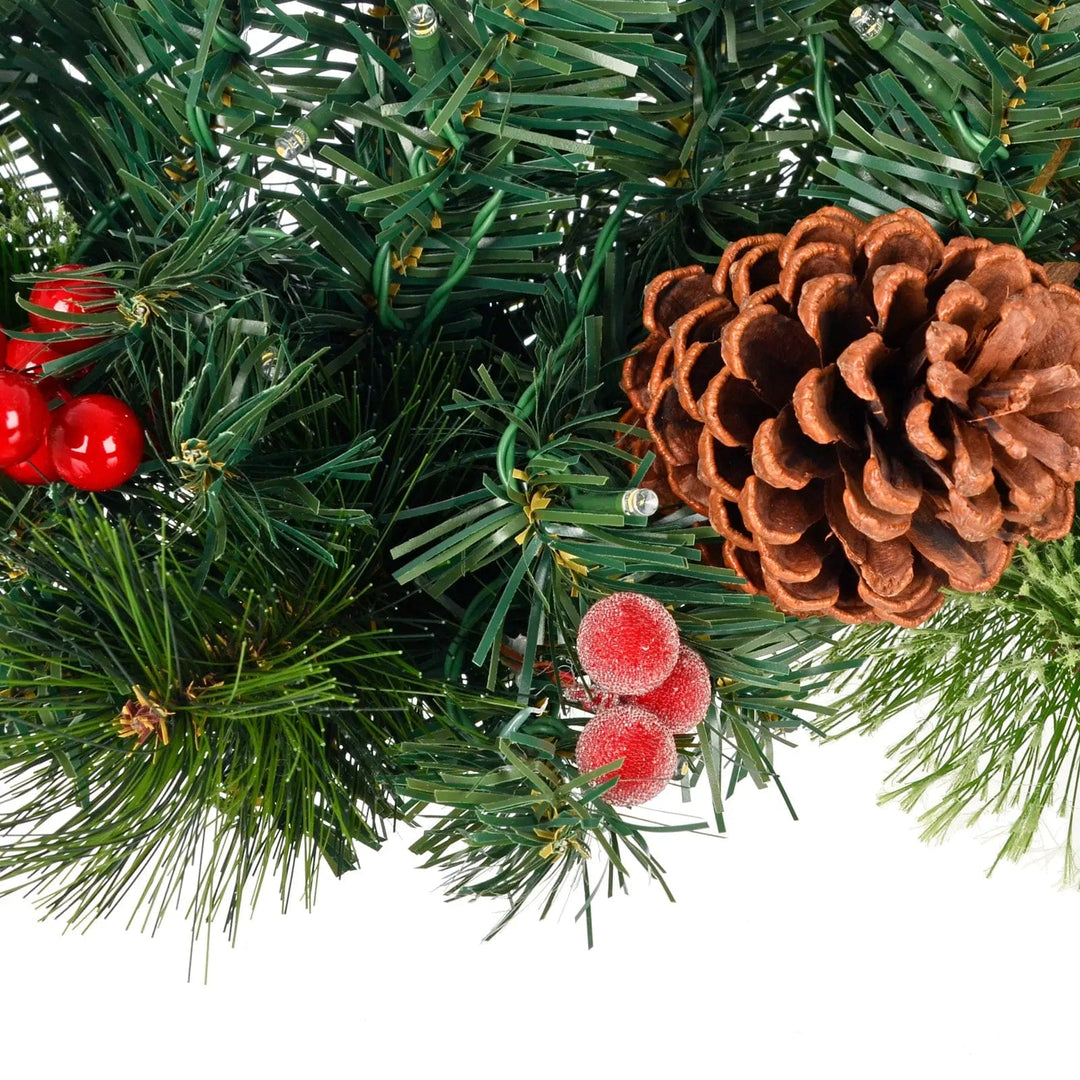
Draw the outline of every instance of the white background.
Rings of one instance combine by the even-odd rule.
[[[444,902],[435,872],[418,870],[401,837],[341,881],[325,875],[314,911],[279,914],[272,894],[241,928],[238,946],[214,939],[207,985],[200,954],[187,981],[188,932],[178,916],[153,939],[109,920],[78,936],[39,919],[28,899],[0,899],[4,964],[0,1001],[4,1077],[221,1078],[451,1077],[502,1078],[657,1077],[940,1078],[1077,1076],[1075,984],[1080,966],[1080,894],[1056,887],[1059,865],[1050,855],[985,876],[995,837],[960,831],[938,846],[923,844],[913,817],[875,802],[884,775],[886,739],[879,735],[784,751],[776,763],[801,817],[792,823],[775,792],[743,785],[728,806],[729,837],[658,836],[654,848],[678,897],[675,905],[640,877],[629,894],[599,901],[595,913],[597,944],[590,952],[570,909],[541,923],[528,911],[488,944],[480,940],[502,911],[494,901]],[[678,799],[649,805],[681,811]]]

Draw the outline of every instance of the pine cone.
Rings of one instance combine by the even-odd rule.
[[[696,265],[661,274],[647,289],[644,323],[650,335],[625,362],[622,385],[648,429],[671,490],[724,536],[724,561],[746,579],[749,592],[766,592],[780,610],[797,615],[828,614],[850,623],[885,620],[912,627],[940,606],[943,585],[973,593],[994,586],[1021,538],[1056,539],[1068,533],[1074,513],[1074,482],[1080,479],[1080,292],[1056,282],[1015,247],[959,236],[945,245],[922,215],[907,209],[865,223],[844,210],[829,207],[799,221],[789,233],[749,237],[729,245],[712,277]]]

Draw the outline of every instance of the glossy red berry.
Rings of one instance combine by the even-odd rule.
[[[624,695],[641,694],[658,687],[671,673],[678,657],[679,637],[677,626],[670,612],[656,600],[634,592],[613,593],[595,604],[582,617],[577,638],[577,650],[580,663],[596,688]]]
[[[33,312],[28,315],[34,332],[52,333],[71,329],[74,324],[62,317],[66,313],[83,313],[107,310],[115,305],[115,290],[96,275],[92,277],[78,277],[44,280],[35,285],[30,293],[29,300],[32,304],[49,309],[56,313],[53,318]],[[71,264],[57,267],[56,271],[76,271],[84,269],[83,265]],[[82,348],[95,341],[104,339],[81,339],[74,349]]]
[[[51,343],[13,339],[8,342],[6,353],[6,367],[33,375],[39,372],[44,364],[60,358],[66,354],[55,349]]]
[[[135,473],[142,459],[144,436],[143,428],[132,410],[122,401],[105,394],[90,394],[75,397],[53,412],[48,433],[49,448],[56,471],[62,479],[82,490],[97,491],[113,488],[123,483]]]
[[[654,713],[662,726],[675,733],[689,733],[704,719],[712,700],[712,680],[707,666],[701,656],[688,646],[682,645],[673,671],[659,687],[633,699],[634,703]]]
[[[36,451],[43,441],[48,420],[48,407],[45,399],[32,380],[25,376],[9,370],[2,370],[0,374],[0,467],[14,464],[26,460]]]
[[[2,471],[12,479],[25,485],[43,485],[55,481],[59,478],[49,450],[49,445],[43,429],[43,438],[40,446],[27,460],[3,467]]]
[[[6,364],[6,353],[8,342],[7,334],[5,334],[2,326],[0,326],[0,368]]]
[[[604,774],[592,783],[599,784],[618,775],[618,782],[600,797],[613,805],[630,806],[640,805],[660,794],[673,776],[678,761],[673,735],[660,724],[654,715],[639,706],[623,704],[599,713],[588,722],[579,737],[575,754],[578,768],[581,773],[589,772],[617,759],[624,759],[621,767]]]
[[[73,396],[63,381],[57,377],[45,376],[35,377],[35,384],[46,400],[50,408],[72,400]]]

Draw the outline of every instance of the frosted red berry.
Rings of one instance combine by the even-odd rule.
[[[98,276],[80,277],[76,275],[70,278],[44,280],[36,284],[30,292],[29,301],[36,306],[49,309],[54,312],[55,316],[47,316],[30,311],[29,318],[33,331],[41,333],[52,333],[71,329],[75,324],[63,318],[63,314],[92,312],[106,310],[115,305],[115,290]],[[82,265],[70,264],[58,267],[56,271],[78,271],[84,269]],[[84,347],[91,342],[84,339],[75,348]],[[104,340],[97,337],[91,341]]]
[[[582,618],[577,637],[577,650],[580,663],[597,688],[625,695],[643,694],[659,686],[671,673],[678,657],[679,637],[676,623],[668,610],[657,601],[638,593],[624,592],[614,594],[594,604]]]
[[[2,370],[0,374],[0,467],[14,464],[26,460],[36,451],[43,441],[48,420],[48,407],[45,399],[30,378],[9,370]]]
[[[600,797],[613,805],[634,806],[647,802],[662,792],[672,777],[677,763],[677,752],[672,734],[661,725],[653,714],[637,705],[622,704],[599,713],[588,722],[579,737],[576,750],[577,765],[581,773],[590,772],[620,758],[624,759],[621,766],[595,780],[594,785],[618,776],[618,782]]]
[[[661,724],[673,733],[689,733],[704,719],[712,700],[712,680],[707,665],[696,651],[685,645],[681,645],[675,666],[668,678],[657,688],[633,699],[634,703],[654,713]]]
[[[132,410],[124,402],[105,394],[90,394],[75,397],[53,412],[48,433],[49,449],[57,472],[62,479],[82,490],[99,491],[113,488],[123,483],[135,473],[142,459],[144,440],[143,428]]]

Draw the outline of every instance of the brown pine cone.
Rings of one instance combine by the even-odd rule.
[[[1015,247],[960,236],[944,244],[923,216],[907,209],[865,223],[846,211],[829,207],[799,221],[789,233],[749,237],[729,245],[712,277],[695,265],[661,274],[647,289],[644,322],[650,336],[625,362],[622,386],[651,434],[670,489],[725,537],[724,561],[783,611],[798,615],[827,614],[851,623],[882,620],[916,626],[940,606],[942,586],[975,593],[995,585],[1021,538],[1056,539],[1068,533],[1074,513],[1074,482],[1080,479],[1080,292],[1056,282]]]

